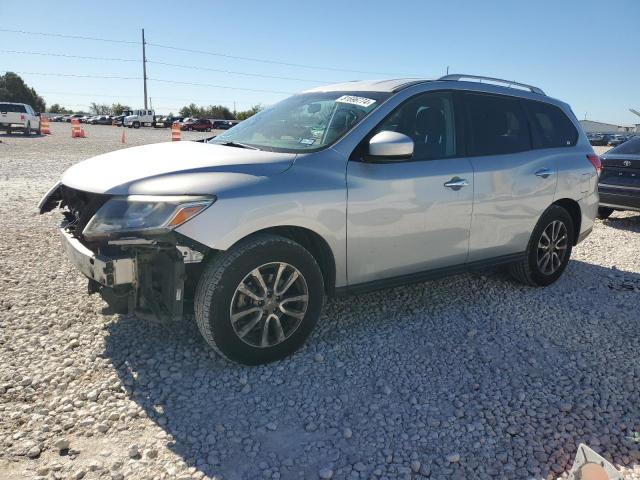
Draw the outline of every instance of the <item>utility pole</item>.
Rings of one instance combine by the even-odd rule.
[[[144,108],[146,111],[148,107],[147,98],[147,86],[146,63],[146,50],[145,46],[146,44],[145,40],[144,27],[142,30],[142,45],[143,67],[143,71],[144,93]]]
[[[449,73],[449,66],[447,66],[446,71],[447,76]]]

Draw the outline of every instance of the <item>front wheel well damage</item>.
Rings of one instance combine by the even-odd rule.
[[[325,291],[327,295],[333,296],[335,291],[336,267],[333,253],[327,242],[317,233],[305,227],[293,226],[277,226],[259,230],[239,240],[233,245],[259,234],[269,234],[278,235],[291,240],[299,244],[307,250],[313,256],[321,270],[323,278]]]

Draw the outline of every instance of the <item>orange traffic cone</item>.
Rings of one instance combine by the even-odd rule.
[[[121,144],[125,144],[125,131],[123,128],[120,141]]]
[[[81,134],[80,133],[80,124],[78,119],[72,119],[71,122],[71,126],[72,128],[71,133],[71,137],[74,138],[79,138]]]
[[[176,122],[172,124],[171,134],[172,136],[172,141],[179,141],[181,140],[180,135],[180,128],[179,124]]]
[[[50,135],[51,133],[49,125],[49,121],[47,117],[46,116],[41,114],[40,117],[40,133],[44,135]]]

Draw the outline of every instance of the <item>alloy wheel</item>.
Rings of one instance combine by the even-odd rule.
[[[273,347],[283,342],[297,330],[305,316],[309,301],[307,282],[299,270],[286,262],[274,262],[265,264],[252,270],[240,283],[235,290],[230,307],[230,320],[235,333],[246,344],[259,348]]]
[[[537,251],[537,264],[540,272],[546,275],[552,275],[561,267],[567,253],[568,241],[568,237],[566,225],[561,220],[553,220],[544,230],[539,240]]]

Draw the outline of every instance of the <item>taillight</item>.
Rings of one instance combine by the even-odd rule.
[[[602,171],[602,164],[599,156],[595,154],[589,154],[588,153],[587,158],[591,163],[599,176]]]
[[[25,116],[21,114],[20,116],[20,120],[23,121],[25,120]]]

